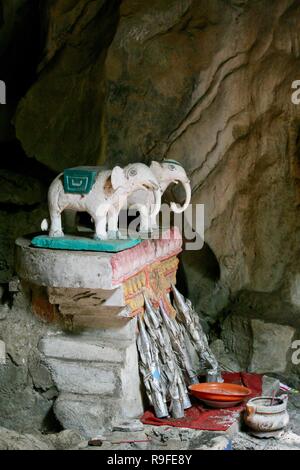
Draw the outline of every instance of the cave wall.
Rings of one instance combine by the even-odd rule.
[[[66,1],[43,2],[42,14],[47,24],[47,32],[43,56],[38,68],[39,77],[19,104],[16,115],[16,134],[28,156],[33,157],[47,166],[58,172],[67,166],[87,164],[92,164],[98,161],[103,138],[101,126],[105,91],[104,64],[108,48],[115,32],[118,19],[118,0],[99,0],[92,2],[84,0],[70,0]]]
[[[282,295],[294,307],[299,308],[294,293],[297,283],[299,240],[299,213],[298,160],[299,108],[291,103],[291,84],[297,77],[299,61],[299,28],[300,8],[297,1],[266,1],[236,2],[220,0],[209,2],[186,0],[182,1],[147,2],[127,1],[122,3],[118,29],[108,52],[106,63],[107,96],[105,106],[106,154],[109,161],[124,160],[174,158],[184,163],[192,180],[193,202],[205,204],[206,224],[205,240],[215,254],[220,265],[222,285],[227,285],[233,294],[242,290],[266,293],[282,290]]]
[[[299,380],[299,367],[290,365],[290,342],[299,336],[300,292],[299,249],[300,158],[299,154],[300,108],[291,102],[291,83],[299,77],[300,41],[299,35],[300,5],[296,0],[143,0],[15,0],[8,3],[2,0],[0,4],[0,78],[7,82],[8,104],[0,108],[0,284],[6,285],[13,275],[13,243],[18,234],[36,231],[47,213],[46,194],[51,179],[66,166],[107,163],[111,165],[139,160],[147,163],[154,159],[173,158],[183,163],[191,179],[193,192],[192,202],[205,204],[205,245],[203,253],[183,253],[179,283],[212,328],[211,334],[221,355],[233,355],[239,366],[252,371],[268,336],[271,345],[282,341],[283,353],[272,360],[277,367],[262,366],[272,372]],[[6,316],[0,322],[0,340],[5,331]],[[8,306],[4,298],[2,308]]]

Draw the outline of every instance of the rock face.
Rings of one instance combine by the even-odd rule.
[[[223,362],[227,370],[242,370],[255,373],[274,373],[286,378],[290,375],[289,371],[292,365],[291,356],[293,341],[296,330],[289,326],[265,322],[258,319],[251,319],[245,317],[229,315],[221,325],[221,334],[222,340],[215,340],[212,345],[221,364]],[[239,368],[234,368],[235,364],[232,360],[232,357],[236,358]]]
[[[82,437],[74,431],[66,430],[56,434],[43,435],[36,432],[33,434],[21,434],[11,430],[1,427],[0,428],[0,450],[58,450],[79,449],[87,446],[87,442],[83,441]]]
[[[0,429],[0,450],[46,450],[54,450],[54,447],[45,442],[40,436],[36,436],[31,434],[26,434],[22,435],[14,431],[9,430],[2,427]]]
[[[40,181],[29,176],[25,177],[21,175],[8,170],[0,170],[0,204],[13,204],[17,206],[30,206],[42,202],[45,198],[45,189]]]
[[[49,372],[41,362],[41,356],[37,348],[38,341],[45,332],[49,330],[49,325],[43,324],[33,316],[29,303],[23,294],[17,293],[12,306],[0,304],[0,312],[4,314],[0,317],[0,339],[5,342],[6,358],[5,364],[0,364],[0,420],[2,426],[22,432],[30,432],[37,429],[44,430],[51,429],[55,422],[52,411],[53,399],[57,396],[57,392]]]
[[[174,158],[185,163],[192,180],[194,203],[204,203],[206,214],[206,241],[216,256],[220,266],[222,283],[235,293],[242,289],[264,293],[281,290],[291,309],[298,308],[296,300],[299,244],[298,135],[299,108],[291,103],[291,85],[298,75],[297,67],[298,49],[295,45],[298,40],[297,20],[300,16],[299,2],[283,1],[267,2],[197,1],[137,2],[128,0],[122,3],[118,28],[106,59],[107,92],[105,113],[106,153],[109,161],[160,158]]]
[[[40,229],[40,224],[44,217],[46,217],[48,212],[46,204],[44,203],[33,207],[29,206],[24,211],[24,206],[21,207],[13,204],[3,205],[3,209],[0,212],[0,283],[5,283],[10,280],[14,272],[14,243],[16,238],[25,233],[32,233]],[[16,192],[12,197],[16,201],[18,196]],[[34,193],[30,196],[27,197],[35,198]]]
[[[43,173],[49,172],[40,165],[37,172],[33,171],[33,165],[28,164],[29,160],[23,152],[15,138],[15,128],[12,122],[17,107],[21,98],[28,90],[36,78],[36,68],[41,47],[40,41],[41,37],[38,2],[33,2],[29,0],[16,0],[8,2],[0,0],[0,58],[1,62],[0,79],[4,81],[6,85],[7,97],[5,105],[0,105],[0,153],[1,157],[0,170],[0,283],[8,282],[13,274],[13,246],[15,237],[24,233],[24,228],[27,232],[38,230],[40,223],[40,218],[45,216],[46,212],[41,209],[47,190],[43,180]]]
[[[107,48],[113,36],[118,15],[118,0],[98,0],[91,2],[84,0],[55,1],[44,1],[43,19],[47,24],[47,36],[43,60],[39,67],[39,78],[21,102],[16,115],[16,132],[28,156],[34,157],[57,172],[68,166],[96,163],[100,156],[100,148],[102,140],[101,129],[102,112],[105,89],[104,85],[103,66]]]
[[[266,371],[271,372],[276,372],[281,373],[285,371],[287,366],[287,354],[291,346],[293,337],[295,332],[294,328],[287,326],[265,323],[259,320],[252,320],[251,323],[253,334],[253,353],[250,367],[250,371],[261,373]]]
[[[16,0],[8,2],[4,0],[0,0],[0,36],[1,80],[5,81],[7,92],[7,105],[1,106],[0,119],[0,143],[13,140],[15,132],[11,122],[13,118],[17,105],[20,99],[24,94],[34,79],[36,62],[40,47],[39,41],[40,37],[39,30],[38,4],[28,0]]]

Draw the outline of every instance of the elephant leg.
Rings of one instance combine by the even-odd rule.
[[[50,225],[49,236],[52,237],[63,237],[64,235],[62,228],[62,226],[61,213],[58,211],[51,211],[50,213],[51,227]]]
[[[108,238],[111,239],[116,239],[120,237],[120,234],[118,230],[118,214],[116,210],[108,212]]]
[[[130,205],[130,210],[134,210],[139,212],[140,216],[140,232],[148,232],[148,209],[146,205],[142,204],[135,204],[131,206]]]
[[[95,233],[94,238],[96,239],[103,240],[107,239],[106,222],[106,214],[104,215],[99,216],[95,216],[93,217],[95,224]]]

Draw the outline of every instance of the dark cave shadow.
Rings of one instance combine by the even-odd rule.
[[[189,288],[189,284],[185,267],[186,265],[190,265],[194,266],[200,278],[205,278],[209,279],[214,282],[220,281],[220,266],[218,261],[214,253],[207,243],[204,242],[204,244],[201,250],[189,251],[182,250],[184,251],[179,255],[180,261],[178,268],[177,275],[177,286],[179,290],[185,297],[189,298],[192,295]]]

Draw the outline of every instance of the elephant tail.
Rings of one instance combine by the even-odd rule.
[[[43,231],[47,231],[49,227],[49,224],[47,219],[43,219],[42,223],[41,224],[41,230]]]

